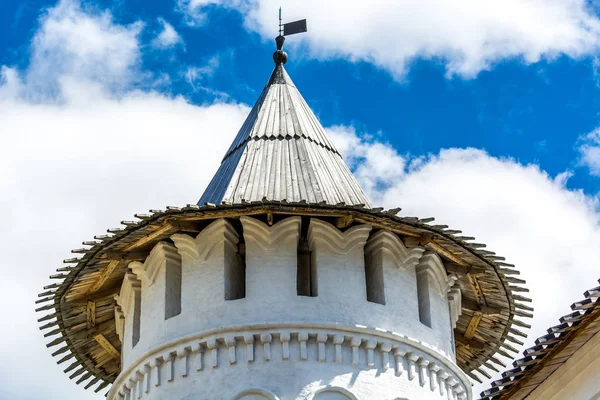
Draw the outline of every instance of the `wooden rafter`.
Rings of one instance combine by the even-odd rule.
[[[465,331],[464,336],[467,339],[472,339],[474,336],[478,326],[482,318],[482,313],[479,312],[475,312],[472,317]]]
[[[115,359],[120,360],[121,355],[119,351],[110,343],[103,334],[94,335],[94,338],[103,349]]]
[[[86,293],[87,296],[92,293],[101,288],[103,284],[107,281],[119,264],[121,262],[118,260],[112,260],[102,271],[99,276],[96,280],[89,288]]]

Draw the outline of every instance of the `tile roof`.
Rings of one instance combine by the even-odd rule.
[[[584,299],[571,305],[573,312],[560,318],[560,324],[547,329],[547,334],[536,339],[534,346],[527,349],[523,352],[523,357],[513,362],[513,368],[502,373],[502,379],[494,381],[489,388],[481,393],[481,399],[490,400],[510,400],[525,399],[546,379],[550,376],[592,337],[600,331],[600,285],[585,292]]]

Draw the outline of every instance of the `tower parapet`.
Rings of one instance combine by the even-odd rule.
[[[455,280],[447,276],[441,260],[420,246],[408,249],[393,231],[359,223],[342,229],[319,217],[274,215],[270,220],[264,216],[213,219],[196,236],[178,233],[170,236],[175,246],[162,241],[154,246],[145,262],[131,261],[118,303],[127,310],[121,336],[124,368],[109,394],[109,398],[206,398],[201,393],[218,393],[225,399],[230,399],[252,390],[278,394],[280,398],[311,398],[321,390],[329,388],[340,393],[368,393],[371,398],[392,399],[402,395],[417,399],[438,399],[450,392],[458,399],[469,399],[469,380],[455,364],[447,292]],[[305,241],[311,255],[303,261],[300,244]],[[302,292],[302,279],[311,281],[310,293]],[[137,283],[136,302],[129,300],[133,298],[130,281]],[[334,384],[315,383],[321,379]]]

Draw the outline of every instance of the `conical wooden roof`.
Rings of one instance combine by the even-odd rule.
[[[318,120],[286,72],[282,63],[278,63],[261,95],[248,116],[226,154],[220,167],[199,201],[197,205],[229,203],[234,204],[263,200],[296,202],[305,201],[310,204],[322,203],[332,205],[343,203],[347,205],[363,205],[370,209],[370,202]]]

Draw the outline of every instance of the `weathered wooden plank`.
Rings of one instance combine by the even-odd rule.
[[[482,315],[480,312],[475,312],[472,317],[470,321],[464,334],[465,339],[472,339],[474,336],[480,321],[481,321]]]
[[[88,301],[87,304],[86,312],[87,324],[87,328],[90,329],[96,326],[96,303],[93,301]]]
[[[94,338],[103,349],[115,359],[120,360],[121,355],[119,351],[107,340],[105,336],[101,334],[96,334],[98,335],[94,335]]]
[[[106,282],[117,267],[121,261],[117,260],[112,260],[104,269],[96,280],[89,288],[86,293],[86,295],[94,292],[100,288]]]

